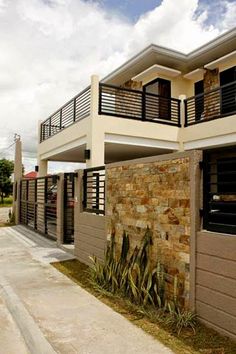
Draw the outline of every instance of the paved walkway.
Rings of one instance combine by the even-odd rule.
[[[84,354],[168,354],[172,352],[120,315],[81,288],[51,266],[49,262],[68,259],[72,256],[57,248],[54,243],[22,227],[0,228],[0,354],[43,354],[56,353],[71,354],[75,353]]]
[[[11,208],[11,206],[7,207],[0,207],[0,224],[3,223],[7,222],[9,218],[9,211]]]

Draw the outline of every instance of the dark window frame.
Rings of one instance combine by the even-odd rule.
[[[168,95],[166,96],[161,95],[160,92],[155,93],[159,98],[159,105],[158,114],[159,118],[169,120],[171,120],[171,88],[172,84],[171,80],[165,79],[159,77],[143,85],[143,92],[148,95],[150,93],[148,92],[147,91],[147,87],[152,85],[158,82],[159,83],[168,83],[169,87],[168,88]],[[145,108],[147,103],[148,104],[149,103],[145,102]],[[167,110],[166,108],[167,105]]]

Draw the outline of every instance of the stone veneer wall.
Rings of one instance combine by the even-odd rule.
[[[107,225],[107,230],[108,234],[115,230],[117,243],[121,244],[123,231],[125,231],[130,235],[131,248],[134,248],[139,243],[145,232],[147,226],[152,230],[153,234],[152,261],[156,262],[159,258],[165,265],[168,273],[172,275],[177,274],[181,282],[180,297],[184,306],[189,306],[189,284],[190,262],[190,156],[185,157],[169,159],[163,161],[136,163],[131,161],[122,165],[108,167],[106,172],[107,184],[107,201],[106,214],[108,218]]]
[[[216,92],[204,96],[204,114],[206,119],[212,118],[216,116],[220,115],[220,93],[221,92],[217,91]],[[219,71],[218,69],[214,69],[212,70],[206,69],[204,75],[203,83],[204,85],[204,92],[207,92],[214,89],[219,87],[220,82],[219,77]]]

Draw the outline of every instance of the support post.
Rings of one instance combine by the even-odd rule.
[[[86,167],[88,168],[92,167],[96,167],[104,165],[104,128],[101,119],[102,119],[99,114],[99,77],[96,75],[91,75],[91,90],[90,113],[90,128],[88,132],[87,147],[85,148],[90,150],[90,159],[86,160]]]
[[[15,136],[15,148],[14,169],[14,175],[13,196],[13,214],[15,217],[15,222],[17,225],[20,221],[20,191],[19,187],[20,185],[20,181],[22,177],[23,172],[22,159],[22,144],[20,138],[20,136],[16,135]]]
[[[46,160],[38,160],[38,164],[39,168],[38,173],[38,177],[40,177],[47,176],[48,166],[48,161]]]
[[[79,249],[79,243],[78,239],[79,225],[80,220],[79,219],[80,214],[83,212],[83,208],[82,204],[83,198],[83,170],[76,170],[75,173],[77,173],[77,177],[75,177],[75,181],[74,200],[74,238],[75,254],[76,256],[76,249]]]
[[[64,173],[60,173],[58,176],[57,185],[57,242],[58,246],[59,246],[64,243],[64,211],[65,213],[64,207],[65,209],[64,200]]]

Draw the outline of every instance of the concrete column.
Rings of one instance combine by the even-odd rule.
[[[60,245],[64,243],[64,173],[60,173],[57,182],[57,244]]]
[[[14,181],[17,181],[18,179],[22,178],[22,144],[20,138],[21,137],[16,137],[15,140],[15,151],[14,168]]]
[[[201,199],[202,171],[200,170],[199,163],[202,159],[202,151],[198,150],[191,151],[190,164],[190,188],[191,192],[190,197],[190,213],[191,217],[190,234],[190,274],[189,305],[191,311],[195,312],[196,308],[196,260],[197,238],[197,233],[200,229],[201,222],[200,215]]]
[[[38,160],[39,171],[38,172],[38,177],[42,177],[47,175],[48,169],[48,161],[46,160]]]
[[[22,177],[23,173],[22,168],[22,144],[20,138],[20,136],[15,136],[15,148],[14,169],[14,175],[13,196],[13,215],[15,215],[15,221],[17,225],[19,223],[20,207],[20,193],[19,195],[20,190],[19,185],[20,187],[20,181]]]
[[[90,159],[86,161],[86,166],[87,168],[91,167],[95,167],[104,165],[104,130],[102,122],[102,117],[98,116],[99,102],[99,77],[96,75],[91,75],[91,92],[90,115],[90,127],[88,135],[87,149],[90,149]]]
[[[20,223],[20,191],[20,178],[18,181],[14,182],[14,199],[13,208],[13,212],[15,216],[15,223],[16,225]]]
[[[180,101],[181,99],[180,108],[180,120],[181,126],[179,130],[178,141],[179,139],[179,151],[184,151],[183,137],[185,121],[185,105],[184,100],[186,99],[186,95],[183,95],[183,94],[179,96]]]

